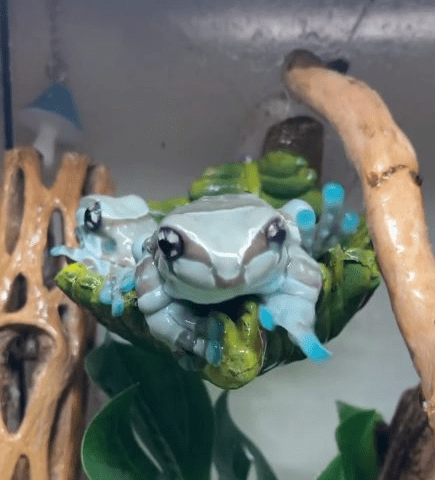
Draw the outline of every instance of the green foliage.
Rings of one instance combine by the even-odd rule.
[[[110,479],[129,480],[206,480],[210,478],[212,460],[221,480],[247,480],[250,469],[254,467],[257,480],[277,480],[272,469],[258,448],[234,423],[229,412],[228,399],[229,392],[223,392],[213,408],[205,388],[197,373],[182,370],[173,358],[149,344],[147,350],[115,340],[107,335],[105,343],[91,352],[87,357],[86,368],[91,378],[111,399],[95,417],[87,428],[82,445],[82,460],[84,468],[90,480]],[[329,465],[317,480],[375,480],[378,476],[380,467],[375,435],[375,428],[383,419],[376,411],[361,409],[337,401],[340,423],[336,431],[336,438],[340,453]]]
[[[286,332],[279,328],[272,332],[260,331],[257,313],[258,298],[239,298],[221,305],[216,313],[224,325],[223,358],[219,366],[215,367],[198,364],[204,377],[219,387],[227,389],[239,388],[273,367],[305,358],[301,350],[291,342]],[[315,328],[318,337],[323,344],[338,335],[353,316],[368,300],[380,282],[380,275],[365,221],[363,217],[357,233],[329,250],[319,260],[323,276],[323,287],[316,306],[317,318]],[[250,192],[261,196],[277,207],[298,195],[310,203],[319,214],[321,207],[321,191],[315,187],[316,176],[302,157],[283,152],[271,152],[257,161],[227,164],[206,169],[202,177],[192,183],[188,198],[192,200],[204,195]],[[78,263],[66,267],[56,278],[58,284],[72,299],[91,310],[94,314],[107,328],[139,346],[155,341],[149,334],[147,324],[136,306],[136,295],[133,291],[125,295],[126,307],[124,315],[120,318],[112,318],[110,307],[100,304],[99,295],[105,279],[93,273]],[[149,202],[153,215],[159,220],[176,206],[188,203],[189,199],[177,198],[159,202]]]
[[[228,392],[224,392],[218,400],[213,411],[207,392],[197,373],[183,371],[174,359],[150,345],[146,350],[117,341],[107,335],[105,343],[91,352],[86,359],[86,368],[91,378],[112,400],[95,416],[86,431],[82,446],[82,462],[89,479],[152,480],[207,480],[210,476],[212,457],[221,480],[246,480],[251,465],[255,468],[258,480],[276,480],[274,473],[257,447],[238,428],[231,419],[227,402]]]
[[[325,343],[339,334],[355,314],[359,310],[364,306],[380,283],[380,273],[374,252],[371,246],[366,223],[363,218],[361,224],[355,235],[349,238],[345,247],[339,244],[332,248],[319,260],[323,275],[322,290],[316,305],[316,317],[315,332],[321,342]],[[267,343],[262,373],[280,364],[286,364],[306,357],[298,347],[292,343],[284,331],[278,329],[271,332],[265,332]]]
[[[231,480],[246,480],[248,476],[251,465],[255,468],[257,480],[278,480],[261,452],[253,443],[253,442],[240,431],[231,418],[228,406],[228,392],[223,392],[217,401],[215,407],[215,423],[213,459],[220,479]]]
[[[105,281],[105,277],[91,271],[84,265],[80,263],[72,263],[63,268],[56,276],[55,280],[58,286],[75,302],[91,311],[98,321],[111,331],[119,335],[137,345],[147,348],[147,345],[152,339],[147,325],[142,314],[137,307],[137,295],[135,291],[124,294],[124,303],[125,309],[124,314],[120,317],[112,317],[111,307],[100,302],[99,297]]]
[[[171,198],[161,201],[147,200],[148,207],[150,208],[150,212],[157,222],[160,222],[164,217],[166,215],[176,207],[185,205],[189,203],[189,199],[182,197],[180,198]]]
[[[213,367],[198,363],[204,377],[221,388],[230,389],[238,388],[253,380],[259,373],[263,373],[281,364],[286,364],[306,358],[301,350],[291,342],[286,332],[279,328],[271,332],[260,330],[257,312],[259,300],[254,297],[242,297],[220,305],[219,310],[215,313],[221,320],[224,327],[223,348],[223,359],[219,366]],[[323,278],[323,287],[316,306],[316,317],[315,331],[321,342],[325,343],[338,335],[358,310],[362,308],[380,283],[380,273],[372,247],[364,218],[357,233],[346,241],[345,245],[337,245],[331,249],[320,259]],[[99,321],[109,329],[140,347],[147,348],[149,343],[159,344],[150,335],[143,316],[137,307],[135,291],[125,294],[125,312],[122,317],[112,317],[110,307],[100,303],[99,297],[105,278],[90,271],[84,265],[77,263],[66,266],[56,277],[56,282],[63,291],[75,301],[92,311]]]
[[[243,163],[230,163],[215,167],[210,167],[206,169],[201,177],[192,183],[189,192],[189,196],[190,200],[195,200],[205,195],[216,195],[232,193],[239,193],[248,192],[258,195],[260,191],[261,186],[258,169],[254,162],[245,162]]]
[[[115,341],[108,336],[106,342],[87,356],[88,375],[112,398],[88,426],[82,446],[82,461],[89,479],[209,480],[212,457],[221,480],[246,480],[251,467],[255,468],[257,480],[276,480],[274,473],[259,450],[238,428],[231,419],[228,406],[228,392],[223,393],[213,408],[199,375],[224,389],[238,388],[277,365],[302,359],[305,355],[290,341],[286,332],[279,328],[272,332],[261,331],[258,319],[258,297],[237,298],[218,306],[216,314],[223,324],[223,360],[217,368],[198,360],[199,373],[183,371],[167,349],[151,337],[145,319],[138,309],[136,291],[124,295],[125,311],[122,317],[112,318],[110,306],[102,305],[98,299],[105,279],[80,264],[70,264],[55,277],[61,289],[75,301],[87,308],[110,330],[127,339],[131,344]],[[317,176],[302,157],[282,152],[272,152],[257,161],[231,164],[210,168],[192,184],[188,198],[169,199],[161,202],[149,202],[151,212],[158,221],[174,208],[204,195],[248,192],[259,195],[277,209],[294,197],[306,199],[320,215],[322,199],[320,190],[316,186]],[[323,288],[316,306],[317,319],[315,329],[320,341],[325,342],[338,335],[350,319],[366,302],[379,284],[380,276],[364,218],[357,233],[324,254],[319,260],[323,276]],[[374,430],[381,417],[373,410],[362,410],[340,403],[338,407],[341,422],[336,434],[340,453],[317,480],[376,480],[379,469]]]
[[[97,348],[88,355],[86,366],[90,376],[112,399],[92,421],[86,431],[82,446],[82,461],[88,477],[93,480],[107,479],[136,480],[168,479],[173,480],[207,480],[210,474],[213,434],[213,413],[211,403],[204,385],[196,373],[182,370],[172,356],[149,345],[145,349],[112,340],[109,336],[103,345]]]
[[[194,200],[204,195],[217,195],[227,193],[239,193],[248,192],[258,195],[274,207],[279,208],[292,199],[297,197],[308,201],[319,215],[321,208],[321,191],[316,187],[317,181],[317,174],[315,170],[308,167],[308,162],[298,155],[293,155],[289,152],[277,152],[270,152],[258,160],[241,163],[231,163],[209,168],[204,171],[201,177],[193,182],[189,191],[189,199]]]
[[[374,410],[367,410],[358,408],[341,402],[336,402],[340,420],[340,424],[336,431],[336,439],[340,453],[329,465],[317,480],[376,480],[379,475],[380,466],[375,433],[376,426],[383,421],[381,415]]]

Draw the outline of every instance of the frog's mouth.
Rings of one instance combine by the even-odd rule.
[[[189,300],[196,303],[219,303],[241,295],[269,293],[271,285],[276,285],[277,279],[281,278],[285,267],[285,256],[275,251],[270,250],[255,257],[245,266],[231,258],[226,262],[208,264],[191,259],[180,258],[173,262],[170,266],[166,264],[163,273],[166,285],[165,289],[169,295],[176,298]]]

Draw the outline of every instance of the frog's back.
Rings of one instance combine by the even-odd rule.
[[[222,210],[229,210],[246,207],[257,207],[267,208],[273,211],[273,207],[263,200],[255,195],[247,193],[243,193],[241,194],[225,194],[213,196],[204,196],[186,205],[177,208],[173,210],[172,214],[192,213],[199,212],[206,212]]]

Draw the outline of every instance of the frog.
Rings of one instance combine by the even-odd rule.
[[[133,290],[135,286],[134,271],[136,262],[132,253],[132,246],[139,238],[143,239],[155,232],[157,225],[145,200],[136,195],[128,195],[120,197],[98,194],[83,196],[75,213],[76,228],[75,233],[79,244],[79,248],[72,248],[65,245],[54,246],[50,251],[51,256],[65,256],[73,261],[83,263],[92,271],[106,277],[106,281],[100,296],[101,303],[112,305],[112,315],[117,316],[123,315],[124,307],[123,293]]]
[[[269,331],[281,327],[310,360],[319,361],[327,359],[331,354],[321,343],[315,333],[315,306],[322,287],[322,274],[319,264],[304,250],[295,214],[313,210],[310,205],[302,200],[292,200],[282,208],[276,209],[259,197],[250,193],[230,193],[213,196],[204,196],[188,204],[176,208],[165,216],[152,236],[140,239],[133,244],[132,251],[136,261],[135,280],[138,307],[144,315],[152,335],[170,347],[174,352],[182,350],[196,353],[215,366],[220,363],[222,352],[218,337],[214,332],[218,329],[212,318],[198,316],[200,306],[209,305],[212,312],[214,306],[232,299],[248,295],[258,296],[260,303],[258,315],[261,326]],[[198,326],[209,330],[208,335],[198,335]]]

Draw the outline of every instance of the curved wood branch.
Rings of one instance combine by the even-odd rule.
[[[427,401],[430,426],[435,430],[435,262],[430,244],[425,218],[418,163],[415,152],[409,140],[397,125],[387,107],[379,95],[366,84],[351,77],[330,70],[312,53],[296,49],[286,57],[283,69],[283,80],[292,95],[312,108],[328,120],[336,130],[343,141],[348,158],[357,170],[362,184],[369,228],[383,277],[387,286],[396,320],[410,353],[416,369],[421,378],[423,395]]]

